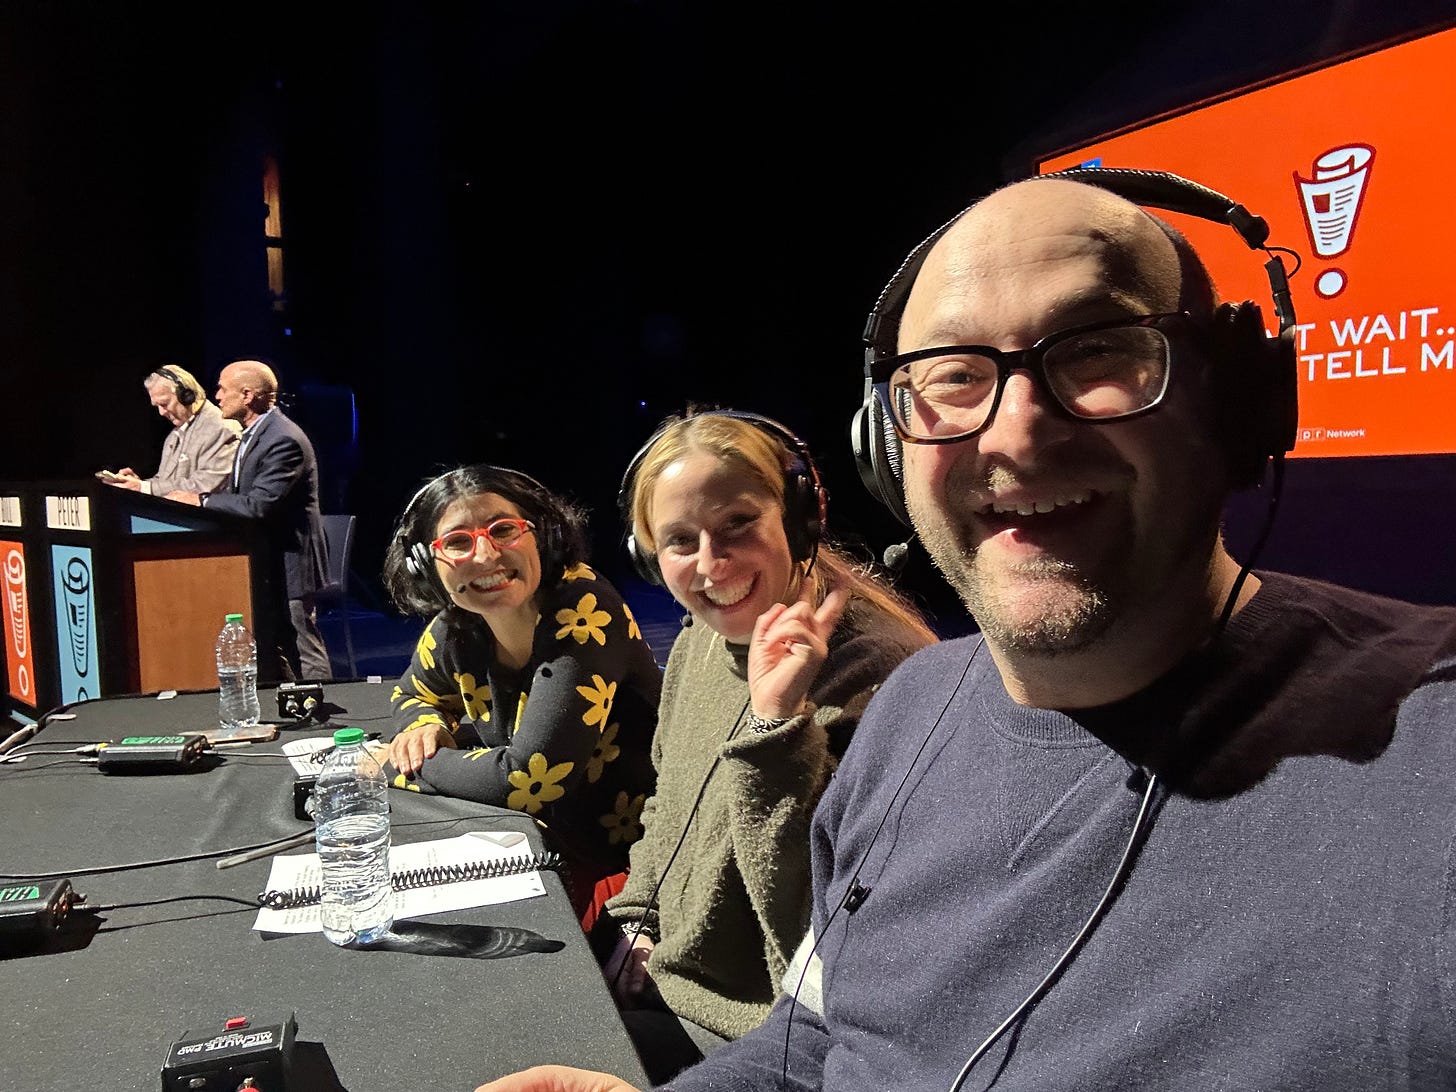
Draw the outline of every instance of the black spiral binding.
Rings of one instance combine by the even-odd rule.
[[[547,851],[501,859],[425,867],[391,875],[391,887],[398,892],[450,883],[493,878],[546,869],[559,871],[563,868],[560,854]],[[271,890],[260,893],[257,899],[262,907],[275,910],[286,910],[318,904],[321,898],[321,889],[318,885],[281,891]]]

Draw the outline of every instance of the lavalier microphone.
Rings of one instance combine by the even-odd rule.
[[[688,628],[692,626],[694,622],[694,615],[690,612],[686,612],[681,621],[682,628]]]
[[[892,573],[897,573],[902,570],[908,560],[911,544],[916,540],[916,536],[914,532],[903,542],[891,544],[883,553],[882,558],[883,566]]]

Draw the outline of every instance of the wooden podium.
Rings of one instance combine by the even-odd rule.
[[[34,719],[57,706],[91,698],[162,691],[216,689],[214,643],[227,613],[242,613],[259,646],[259,682],[277,682],[276,633],[287,621],[281,559],[271,556],[257,522],[86,480],[0,484],[0,566],[3,570],[5,689],[14,713]]]

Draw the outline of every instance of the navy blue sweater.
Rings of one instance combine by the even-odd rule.
[[[1087,919],[1117,867],[1142,798],[1128,777],[1136,763],[1160,773],[1151,829],[1120,892],[1084,946],[1038,1004],[975,1065],[962,1087],[1010,1092],[1125,1092],[1130,1089],[1448,1089],[1456,1086],[1456,994],[1453,990],[1456,818],[1456,609],[1420,608],[1276,574],[1263,574],[1263,586],[1216,645],[1130,700],[1072,716],[1014,705],[976,637],[931,646],[908,660],[878,692],[814,817],[814,925],[823,966],[823,1016],[809,1002],[780,1000],[768,1022],[676,1079],[671,1089],[947,1092],[970,1055],[1039,983]],[[853,914],[840,906],[853,881],[869,891]],[[780,1085],[787,1041],[788,1081]]]

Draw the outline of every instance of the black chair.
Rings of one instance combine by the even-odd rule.
[[[328,582],[314,593],[316,606],[326,615],[337,611],[341,617],[346,649],[348,673],[342,677],[357,678],[358,672],[352,635],[348,597],[348,579],[357,517],[351,514],[325,514],[321,516],[326,543],[328,567]]]

